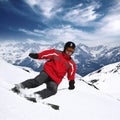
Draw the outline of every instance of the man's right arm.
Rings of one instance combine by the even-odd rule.
[[[34,59],[53,59],[53,56],[58,54],[55,52],[55,49],[50,49],[52,50],[46,50],[39,53],[30,53],[29,56]]]

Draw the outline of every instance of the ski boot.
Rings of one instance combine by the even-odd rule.
[[[20,94],[20,89],[24,89],[23,85],[19,84],[15,84],[15,87],[11,89],[12,91],[18,94]]]
[[[35,102],[37,103],[38,101],[39,103],[42,98],[41,99],[40,95],[36,94],[32,94],[28,96],[25,96],[26,99],[30,101]]]

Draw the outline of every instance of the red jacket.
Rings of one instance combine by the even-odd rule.
[[[67,73],[68,80],[74,80],[75,78],[76,66],[74,62],[71,58],[71,57],[65,54],[64,52],[53,49],[49,50],[46,50],[40,53],[38,53],[38,59],[48,59],[48,60],[44,65],[44,70],[58,85],[61,82],[66,73]]]

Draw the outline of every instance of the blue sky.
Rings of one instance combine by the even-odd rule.
[[[0,0],[0,40],[15,40],[19,41],[28,40],[34,40],[57,41],[68,41],[70,40],[79,43],[83,43],[88,45],[111,44],[116,44],[120,45],[120,10],[120,1],[118,0]]]

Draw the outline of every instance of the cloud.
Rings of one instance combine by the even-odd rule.
[[[36,30],[36,29],[32,31],[21,28],[19,28],[18,31],[21,32],[25,33],[25,34],[34,36],[41,37],[44,33],[44,31]]]
[[[92,2],[92,3],[86,6],[83,6],[85,5],[80,3],[79,5],[78,5],[70,9],[66,14],[63,19],[65,20],[81,26],[87,26],[89,22],[93,21],[100,17],[101,15],[96,12],[95,10],[99,8],[100,6],[101,5],[96,2]]]
[[[45,17],[50,18],[54,16],[59,12],[62,10],[61,6],[63,2],[62,0],[56,0],[58,1],[54,0],[24,0],[32,9],[35,13],[39,15],[40,14],[44,15]]]
[[[73,41],[77,43],[79,43],[83,42],[87,40],[89,41],[90,40],[95,40],[96,38],[96,36],[95,36],[90,33],[77,29],[74,28],[69,25],[60,27],[56,28],[50,29],[41,30],[35,29],[32,31],[27,30],[23,29],[19,29],[20,32],[24,32],[24,33],[29,35],[33,35],[37,37],[40,37],[40,39],[48,40],[53,41],[69,41],[67,40]]]
[[[89,46],[104,45],[108,45],[108,47],[111,43],[112,45],[117,43],[117,45],[120,44],[120,43],[114,36],[112,39],[111,35],[107,35],[107,36],[104,34],[96,32],[96,31],[92,33],[90,32],[83,31],[79,29],[74,28],[69,25],[68,26],[64,26],[57,28],[49,29],[41,30],[35,29],[32,31],[27,30],[23,29],[19,29],[19,31],[26,33],[24,34],[32,35],[39,38],[39,39],[51,41],[51,42],[54,41],[63,41],[65,42],[71,40],[69,41],[74,41],[76,43],[81,43],[85,44]]]
[[[120,31],[119,33],[120,29],[120,1],[118,1],[116,5],[109,9],[108,13],[99,23],[96,29],[95,34],[97,34],[101,36],[102,34],[102,36],[110,38],[111,37],[115,37],[116,40],[118,36],[119,38],[120,36]]]
[[[120,29],[120,15],[111,15],[106,17],[102,20],[102,24],[104,24],[100,26],[99,32],[106,35],[112,36],[116,35],[114,36],[119,35],[120,37],[120,31],[119,33]]]
[[[95,29],[96,30],[88,31],[84,31],[80,29],[72,27],[72,25],[67,25],[52,27],[48,28],[44,30],[35,29],[32,31],[31,31],[24,29],[19,29],[20,32],[24,32],[25,34],[32,35],[41,39],[47,40],[60,41],[67,41],[69,40],[74,41],[77,43],[84,43],[90,46],[98,45],[103,44],[103,45],[107,44],[109,45],[114,43],[120,45],[120,39],[119,41],[120,36],[120,32],[119,34],[120,28],[120,4],[119,0],[118,0],[116,4],[110,8],[109,9],[105,15],[101,17],[102,18],[95,23],[95,20],[101,16],[102,15],[98,13],[97,14],[96,9],[100,8],[100,4],[94,2],[88,6],[84,7],[83,4],[78,4],[78,5],[68,9],[63,17],[63,19],[79,26],[79,25],[88,26],[89,28],[91,22],[93,23],[91,27],[94,27]],[[47,10],[47,8],[43,7],[43,14],[47,17],[51,17],[57,13],[52,12],[53,8],[54,9],[58,10],[59,7],[54,4],[54,1],[51,5],[50,9]],[[35,0],[33,0],[34,2],[30,1],[33,2],[28,4],[33,4],[30,6],[38,5],[38,3],[35,3]],[[39,7],[42,11],[42,6],[40,6]],[[45,6],[45,5],[46,4],[42,5]]]

